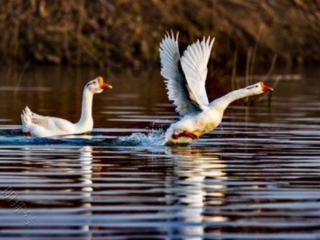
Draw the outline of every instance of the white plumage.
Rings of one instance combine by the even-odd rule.
[[[178,41],[178,33],[175,38],[173,35],[167,34],[163,40],[160,45],[161,74],[166,80],[166,85],[168,92],[168,96],[171,101],[176,105],[176,110],[181,116],[189,112],[197,110],[193,104],[190,100],[188,95],[185,90],[186,87],[184,78],[179,69],[180,60],[180,56],[178,44],[177,39]]]
[[[241,98],[264,93],[274,90],[262,82],[232,92],[210,103],[209,103],[205,87],[207,75],[207,66],[215,38],[203,38],[203,41],[198,40],[194,43],[188,46],[180,59],[178,42],[178,34],[174,35],[166,34],[160,44],[161,75],[165,78],[165,82],[169,99],[176,105],[176,111],[180,114],[181,118],[178,122],[172,124],[166,132],[165,144],[188,143],[204,134],[214,130],[220,123],[222,119],[224,111],[229,104],[234,101]]]
[[[214,42],[214,38],[211,40],[209,36],[206,40],[205,38],[200,42],[199,40],[188,47],[185,51],[181,59],[181,65],[187,81],[189,88],[189,92],[193,101],[197,102],[202,110],[209,104],[208,99],[205,88],[205,84],[207,76],[207,70],[208,72],[207,66],[209,59],[211,50]]]
[[[41,137],[47,137],[67,135],[74,134],[79,134],[88,132],[92,131],[93,127],[92,108],[93,95],[101,92],[107,88],[112,88],[111,85],[104,82],[102,77],[100,77],[88,82],[85,86],[83,92],[82,104],[81,115],[80,119],[77,123],[73,123],[67,120],[61,118],[45,116],[40,115],[32,112],[28,106],[21,112],[22,131],[27,134],[32,136]]]

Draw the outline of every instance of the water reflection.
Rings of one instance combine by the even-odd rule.
[[[10,209],[10,215],[14,222],[10,223],[19,225],[23,228],[34,227],[41,225],[43,229],[47,229],[47,234],[51,235],[55,233],[51,226],[60,227],[60,235],[64,235],[70,232],[77,233],[79,239],[92,239],[92,233],[91,226],[94,225],[92,221],[92,203],[94,202],[93,195],[94,190],[93,185],[93,147],[89,146],[53,149],[52,146],[33,146],[29,147],[25,147],[20,150],[15,150],[17,156],[22,155],[21,160],[17,162],[16,169],[22,171],[10,173],[15,176],[15,180],[11,186],[11,191],[14,192],[14,198],[25,206],[26,210],[30,209],[26,215],[23,210]],[[40,233],[32,229],[31,233],[39,236]],[[48,206],[48,208],[41,209],[44,206]],[[1,220],[1,224],[5,223]],[[65,228],[61,228],[62,224]],[[79,212],[79,214],[73,214]]]
[[[92,239],[92,237],[90,229],[91,224],[90,217],[92,214],[91,210],[92,202],[92,194],[93,190],[92,183],[93,185],[92,178],[92,161],[93,163],[92,147],[90,146],[85,146],[81,148],[80,149],[80,158],[79,158],[81,166],[81,172],[80,170],[82,182],[83,188],[82,186],[81,191],[82,207],[87,210],[85,210],[84,213],[84,218],[86,222],[83,224],[82,229],[83,232],[86,233],[85,236],[86,239]]]
[[[9,125],[0,125],[0,191],[5,194],[0,195],[0,237],[11,239],[129,239],[271,239],[319,239],[320,208],[319,141],[319,104],[320,100],[318,74],[293,83],[280,83],[274,95],[270,110],[263,102],[249,108],[237,103],[227,110],[222,126],[188,147],[167,148],[161,145],[163,131],[176,117],[173,107],[167,100],[162,80],[154,75],[116,77],[115,90],[98,96],[94,110],[96,125],[93,134],[81,138],[41,140],[23,137],[15,124],[19,124],[18,110],[27,102],[44,114],[63,116],[70,120],[79,118],[77,105],[80,101],[82,85],[92,72],[84,70],[79,72],[50,70],[42,71],[26,73],[21,85],[26,91],[15,91],[15,82],[3,77],[0,89],[0,121]],[[8,201],[8,192],[16,194],[14,200]],[[19,203],[22,208],[18,209],[13,204]]]
[[[198,149],[194,147],[179,147],[175,148],[167,148],[167,151],[170,156],[175,162],[174,174],[177,178],[174,188],[178,190],[177,193],[174,193],[171,200],[171,204],[178,204],[184,206],[181,211],[177,216],[181,221],[186,222],[188,226],[179,228],[180,235],[192,237],[192,239],[203,239],[205,231],[206,222],[222,222],[226,220],[226,218],[218,214],[209,216],[206,216],[206,206],[221,206],[224,201],[226,183],[224,182],[228,179],[225,172],[226,165],[218,153],[217,153],[212,149],[208,152],[202,149]]]

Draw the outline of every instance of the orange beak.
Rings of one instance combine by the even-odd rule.
[[[274,91],[274,89],[263,82],[260,82],[260,83],[262,87],[263,92],[270,92]]]
[[[111,85],[106,83],[105,81],[104,83],[104,79],[100,76],[96,79],[98,79],[99,85],[101,89],[108,89],[106,88],[112,89],[112,86]]]
[[[111,85],[104,82],[101,84],[100,83],[100,88],[103,89],[108,89],[106,88],[112,89],[112,86]]]

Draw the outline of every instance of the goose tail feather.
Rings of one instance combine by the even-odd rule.
[[[24,133],[28,133],[29,132],[29,128],[32,123],[32,113],[29,107],[27,105],[22,112],[21,114],[22,130]]]

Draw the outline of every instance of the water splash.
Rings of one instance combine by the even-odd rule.
[[[129,136],[117,138],[116,142],[120,144],[117,145],[140,146],[159,146],[163,145],[164,141],[164,136],[165,132],[163,130],[159,129],[160,130],[152,130],[152,132],[146,134],[140,133],[134,133]]]
[[[163,130],[153,130],[149,133],[144,134],[142,133],[134,133],[128,136],[122,137],[118,137],[108,138],[96,132],[91,135],[77,135],[57,138],[47,138],[31,137],[23,135],[22,130],[12,129],[4,129],[0,131],[0,146],[8,146],[31,145],[56,145],[79,146],[113,146],[158,146],[163,145],[164,135]]]

